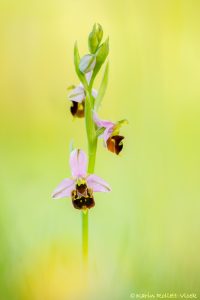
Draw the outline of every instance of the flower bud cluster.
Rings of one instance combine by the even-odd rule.
[[[93,70],[95,75],[97,74],[108,55],[109,51],[109,39],[107,38],[105,42],[101,43],[103,36],[103,30],[100,24],[94,24],[93,28],[91,32],[88,37],[88,46],[90,53],[85,55],[81,58],[79,66],[79,70],[83,73],[87,73]]]

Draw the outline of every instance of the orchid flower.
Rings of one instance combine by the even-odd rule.
[[[112,121],[103,120],[99,118],[96,112],[93,113],[93,118],[95,123],[97,126],[100,133],[98,137],[103,138],[105,146],[106,146],[108,150],[118,155],[122,150],[123,149],[123,145],[122,141],[124,138],[124,136],[119,135],[120,128],[123,124],[127,124],[128,123],[127,120],[122,120],[115,123],[111,122]]]
[[[84,87],[82,83],[81,83],[77,86],[73,86],[71,91],[68,96],[69,100],[72,101],[72,105],[70,109],[72,115],[76,117],[80,118],[84,117],[84,112],[86,93]],[[85,74],[87,82],[89,83],[92,75],[92,71]],[[94,89],[92,89],[92,95],[95,99],[97,96],[97,91]]]
[[[73,205],[76,209],[87,210],[95,205],[93,194],[93,192],[107,192],[111,191],[111,189],[108,184],[108,183],[98,176],[94,174],[87,174],[87,166],[88,162],[86,154],[81,149],[76,149],[71,152],[69,161],[71,169],[72,177],[64,179],[57,187],[54,191],[52,195],[52,199],[57,199],[67,197],[71,197]]]

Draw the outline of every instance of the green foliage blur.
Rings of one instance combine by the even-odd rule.
[[[198,293],[200,285],[199,189],[200,117],[200,17],[200,2],[196,0],[126,0],[122,1],[106,0],[43,1],[35,0],[0,0],[0,193],[0,300],[94,300],[129,300],[131,293]],[[82,56],[88,52],[87,37],[95,22],[100,23],[110,40],[109,67],[109,80],[108,87],[99,112],[101,118],[115,121],[127,118],[130,125],[122,127],[122,133],[125,137],[124,148],[119,157],[107,151],[99,141],[96,173],[110,183],[113,193],[96,195],[96,206],[89,213],[90,237],[90,286],[86,287],[81,276],[81,213],[73,208],[70,199],[51,200],[51,192],[62,179],[70,175],[68,164],[70,142],[73,138],[75,146],[87,150],[84,120],[73,120],[69,111],[70,103],[67,99],[67,86],[79,83],[73,64],[73,47],[76,39]],[[101,83],[97,80],[95,88]]]

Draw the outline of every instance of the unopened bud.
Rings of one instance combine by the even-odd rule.
[[[95,56],[91,54],[86,54],[88,55],[83,56],[80,61],[79,66],[79,70],[83,73],[87,73],[93,70],[95,66],[96,62],[96,58]]]
[[[95,53],[99,46],[101,42],[103,36],[103,32],[102,28],[100,24],[94,24],[92,32],[89,34],[88,41],[88,46],[91,53]]]

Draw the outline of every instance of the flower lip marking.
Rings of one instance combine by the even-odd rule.
[[[123,148],[123,144],[122,141],[124,138],[124,137],[119,135],[115,135],[115,136],[110,137],[106,142],[108,150],[112,152],[117,154],[117,155],[121,152]]]
[[[84,99],[81,103],[73,101],[72,102],[72,106],[70,108],[71,113],[74,117],[83,118],[84,116],[85,102]]]
[[[111,189],[108,184],[108,183],[98,176],[94,174],[87,174],[86,169],[87,171],[87,156],[81,149],[76,149],[71,152],[70,157],[70,163],[72,178],[67,178],[62,181],[54,191],[52,195],[52,199],[57,199],[67,197],[71,197],[73,205],[76,209],[86,210],[92,208],[95,204],[93,193],[96,192],[107,192],[111,191]]]
[[[89,209],[96,205],[95,204],[95,203],[92,191],[90,188],[89,190],[86,184],[82,184],[80,185],[76,185],[76,189],[73,191],[72,192],[72,201],[74,208],[79,209]]]

